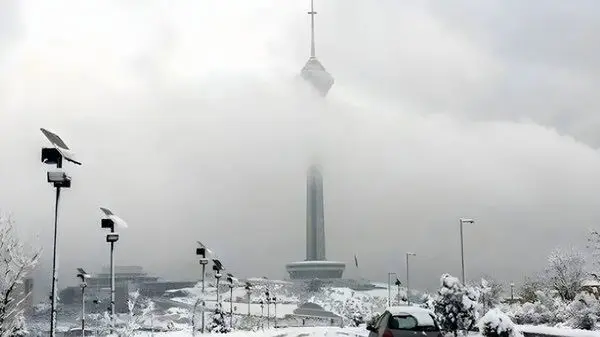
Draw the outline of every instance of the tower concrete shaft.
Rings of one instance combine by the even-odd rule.
[[[323,180],[320,170],[315,166],[310,166],[307,176],[307,194],[306,235],[306,261],[321,261],[326,260],[325,241],[324,216]]]

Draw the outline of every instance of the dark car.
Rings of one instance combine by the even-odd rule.
[[[433,312],[424,308],[408,306],[398,306],[389,308],[379,316],[367,324],[367,330],[369,330],[369,337],[414,337],[418,336],[429,337],[443,337]]]

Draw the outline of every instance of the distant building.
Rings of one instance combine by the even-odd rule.
[[[587,292],[594,295],[594,296],[599,297],[600,295],[600,281],[596,279],[587,279],[582,282],[581,289],[579,290]]]
[[[326,310],[320,306],[314,303],[307,302],[297,307],[293,312],[293,316],[302,320],[302,325],[306,326],[319,325],[326,323],[326,325],[334,325],[338,326],[342,325],[343,321],[342,317],[332,312]]]
[[[179,282],[159,281],[159,277],[150,276],[139,266],[115,266],[115,310],[118,312],[127,312],[128,308],[127,303],[130,291],[138,290],[142,296],[151,297],[158,297],[170,290],[195,286],[196,282]],[[95,275],[87,279],[86,298],[86,302],[90,312],[105,312],[110,306],[110,268],[103,268],[102,272]],[[65,288],[60,292],[59,297],[61,303],[69,305],[80,303],[81,299],[81,287],[78,285]]]

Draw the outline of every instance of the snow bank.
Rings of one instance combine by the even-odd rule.
[[[574,329],[551,327],[543,326],[521,325],[518,327],[520,331],[524,333],[535,334],[550,335],[554,336],[573,337],[600,337],[600,331],[593,331]]]

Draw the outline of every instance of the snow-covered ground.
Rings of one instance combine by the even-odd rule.
[[[231,337],[326,337],[364,337],[368,335],[367,331],[363,328],[346,328],[324,327],[311,327],[309,328],[296,328],[274,329],[268,329],[254,332],[244,331],[238,331],[225,335]],[[188,331],[178,331],[176,332],[154,333],[154,337],[191,337],[191,333]],[[139,337],[151,337],[150,333],[142,332],[135,335]],[[223,337],[223,334],[205,334],[204,336],[218,336]]]

